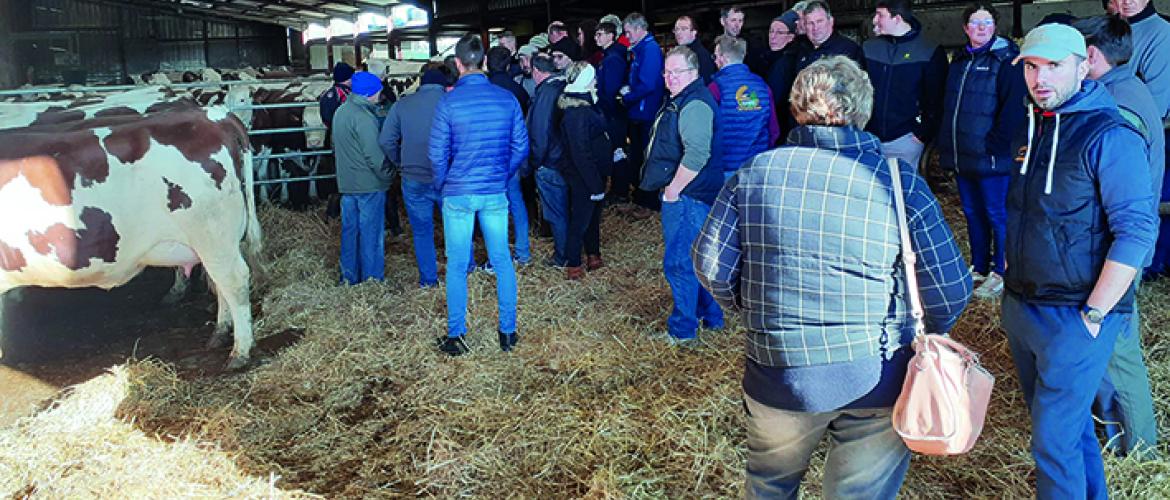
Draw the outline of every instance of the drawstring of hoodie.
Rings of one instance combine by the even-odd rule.
[[[1053,136],[1047,173],[1044,193],[1047,195],[1051,194],[1053,178],[1053,172],[1059,139],[1060,125],[1060,115],[1058,112],[1055,116],[1055,123],[1053,131]]]
[[[1059,142],[1060,122],[1060,113],[1054,113],[1055,120],[1053,132],[1053,136],[1047,168],[1044,195],[1050,195],[1052,190],[1053,176],[1056,155]],[[1027,146],[1023,163],[1019,171],[1020,175],[1026,175],[1032,155],[1036,124],[1035,119],[1035,109],[1029,105],[1028,122]]]
[[[1028,120],[1027,145],[1023,162],[1019,172],[1021,176],[1026,174],[1031,157],[1032,149],[1032,143],[1035,131],[1034,110],[1035,109],[1028,105]]]

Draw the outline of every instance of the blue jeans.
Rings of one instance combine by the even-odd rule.
[[[541,202],[541,208],[544,220],[548,222],[552,229],[554,245],[554,260],[557,265],[564,265],[566,261],[565,250],[568,228],[568,187],[562,175],[555,170],[542,166],[536,170],[536,180]]]
[[[957,175],[956,180],[963,211],[968,223],[968,232],[971,249],[971,260],[974,271],[985,275],[991,270],[1002,276],[1004,272],[1005,262],[1004,248],[1006,235],[1006,204],[1007,192],[1010,176],[997,176],[982,178],[973,178]]]
[[[524,265],[531,260],[529,238],[529,223],[528,214],[521,189],[521,180],[518,173],[509,180],[507,188],[507,196],[514,229],[514,242],[515,259]]]
[[[442,207],[446,253],[448,257],[448,270],[446,274],[448,321],[448,337],[458,337],[466,334],[467,284],[467,274],[450,271],[466,268],[469,259],[475,222],[478,221],[497,282],[499,331],[505,333],[516,333],[517,287],[516,277],[508,246],[508,200],[504,193],[486,195],[444,196]]]
[[[663,201],[661,215],[665,246],[663,267],[666,279],[671,288],[673,300],[673,308],[667,322],[669,334],[676,338],[686,339],[695,337],[701,320],[707,328],[720,329],[724,324],[722,310],[707,290],[701,287],[695,275],[691,255],[691,247],[708,215],[710,208],[707,204],[684,195],[674,202]]]
[[[438,194],[431,183],[425,183],[403,178],[402,183],[403,198],[408,220],[411,226],[413,237],[413,246],[419,273],[419,286],[430,286],[438,284],[437,256],[434,241],[434,208],[442,205]]]
[[[1130,314],[1108,314],[1095,339],[1084,325],[1078,306],[1044,306],[1023,302],[1011,293],[1004,293],[1001,319],[1018,373],[1024,399],[1030,410],[1033,430],[1031,450],[1036,463],[1038,499],[1055,499],[1108,498],[1103,462],[1090,411],[1095,394],[1104,376],[1119,333],[1129,326]]]
[[[1103,380],[1097,394],[1094,412],[1106,423],[1105,428],[1109,448],[1120,450],[1123,454],[1152,459],[1156,456],[1157,428],[1147,366],[1144,362],[1140,331],[1140,315],[1136,302],[1129,322],[1119,334]]]
[[[386,192],[359,194],[343,194],[341,198],[341,214],[342,220],[340,254],[341,281],[345,284],[356,284],[371,279],[380,281],[384,279],[384,224],[386,197]]]
[[[797,499],[802,478],[808,469],[811,457],[826,432],[830,435],[831,445],[825,459],[823,483],[823,497],[838,499],[895,499],[908,469],[911,454],[891,425],[892,408],[847,410],[818,413],[791,412],[768,407],[744,394],[748,451],[747,456],[745,496],[750,499]]]

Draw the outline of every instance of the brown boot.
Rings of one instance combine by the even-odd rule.
[[[576,267],[566,267],[566,280],[579,280],[585,277],[585,268],[581,266]]]
[[[605,265],[600,255],[587,255],[585,264],[586,270],[591,272],[599,269],[605,266]]]

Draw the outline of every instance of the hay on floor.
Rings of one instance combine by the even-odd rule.
[[[469,276],[470,355],[451,360],[436,353],[434,339],[446,330],[443,287],[419,290],[409,235],[387,241],[387,282],[336,287],[337,225],[317,216],[267,208],[261,213],[270,265],[266,283],[254,298],[262,311],[255,324],[259,338],[294,327],[307,332],[300,342],[243,374],[185,381],[160,362],[133,363],[127,369],[133,383],[115,424],[138,436],[180,436],[167,442],[144,438],[116,440],[129,464],[148,460],[167,471],[197,466],[219,470],[220,484],[275,477],[275,484],[254,484],[255,488],[302,490],[331,497],[493,497],[678,498],[743,496],[744,437],[739,385],[743,362],[742,326],[730,315],[724,332],[703,331],[697,348],[672,348],[653,337],[664,329],[671,298],[661,272],[661,232],[657,219],[635,220],[608,209],[602,230],[605,267],[580,282],[566,282],[561,271],[535,264],[518,270],[520,343],[515,353],[502,354],[497,347],[494,277],[480,272]],[[1022,498],[1032,496],[1033,469],[1028,451],[1028,420],[998,318],[997,303],[974,301],[952,334],[977,349],[998,380],[984,438],[970,455],[950,458],[915,457],[903,490],[907,498]],[[1144,333],[1160,421],[1164,422],[1170,390],[1170,329],[1169,284],[1153,283],[1143,291]],[[1141,463],[1111,459],[1106,463],[1113,495],[1120,498],[1170,497],[1169,461]],[[66,478],[75,474],[77,450],[110,442],[112,438],[84,434],[35,464],[39,473],[21,472],[21,477]],[[112,467],[106,474],[83,476],[94,497],[117,493],[136,470]],[[0,436],[0,457],[35,440],[42,415]],[[818,496],[823,446],[806,479],[806,495]],[[966,241],[956,198],[943,199],[957,236]],[[549,240],[533,238],[534,262],[551,253]],[[24,481],[0,481],[0,493],[19,493]],[[160,447],[191,449],[200,453],[160,453]]]

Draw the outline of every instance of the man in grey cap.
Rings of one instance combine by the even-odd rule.
[[[1101,83],[1086,79],[1090,69],[1085,40],[1075,28],[1059,24],[1046,24],[1033,29],[1025,39],[1016,63],[1022,62],[1030,99],[1026,140],[1020,139],[1008,189],[1005,286],[1001,317],[1032,421],[1032,453],[1036,463],[1038,498],[1107,498],[1108,490],[1090,409],[1119,335],[1129,323],[1135,302],[1133,281],[1156,237],[1157,229],[1146,146],[1141,136],[1119,113],[1115,101]]]

